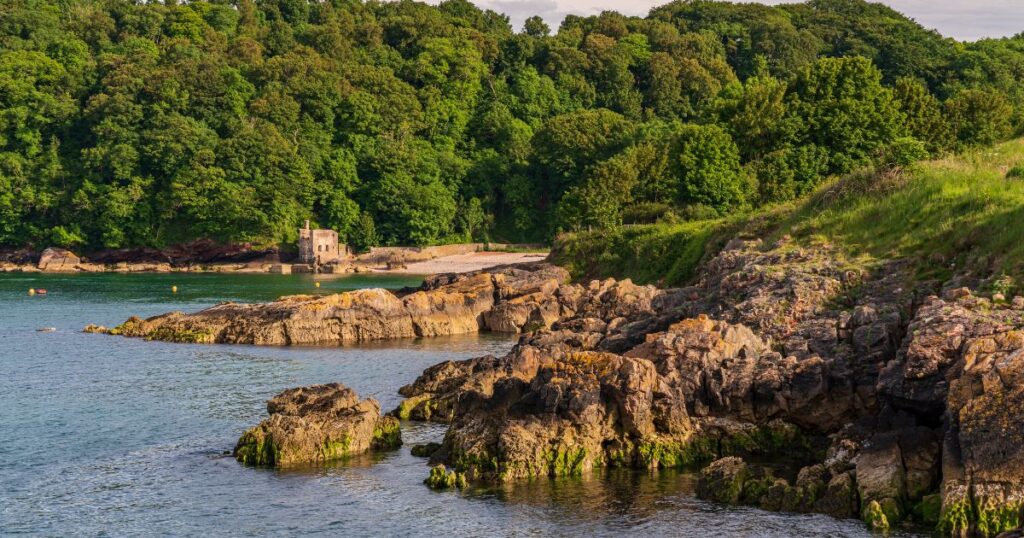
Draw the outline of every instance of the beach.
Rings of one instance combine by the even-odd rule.
[[[537,262],[546,259],[548,254],[544,252],[481,252],[451,255],[413,263],[401,268],[378,269],[382,272],[413,274],[462,273],[476,271],[495,266],[531,262]]]

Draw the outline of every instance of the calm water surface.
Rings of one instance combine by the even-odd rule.
[[[193,311],[225,300],[262,301],[293,293],[318,293],[366,287],[395,288],[419,283],[415,277],[379,275],[324,279],[318,290],[309,275],[0,275],[0,432],[0,535],[260,535],[427,536],[559,535],[790,536],[869,536],[858,522],[713,505],[693,498],[693,476],[674,472],[650,473],[619,472],[576,479],[541,480],[508,487],[457,492],[433,492],[421,484],[428,472],[424,459],[411,457],[408,448],[412,443],[441,440],[443,426],[403,424],[406,447],[394,452],[360,458],[325,468],[285,472],[245,468],[226,455],[244,429],[265,417],[265,400],[287,387],[340,380],[390,410],[400,401],[396,390],[434,362],[505,352],[513,342],[506,337],[476,336],[413,340],[338,348],[281,348],[169,344],[80,333],[88,322],[112,326],[132,315],[148,316],[173,310]],[[28,297],[28,288],[48,288],[48,296]],[[42,327],[55,327],[57,332],[36,332]]]

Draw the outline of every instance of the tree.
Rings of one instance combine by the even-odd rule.
[[[731,84],[722,93],[716,105],[716,115],[718,120],[724,124],[738,146],[744,159],[751,160],[785,146],[791,141],[793,125],[785,121],[787,110],[785,99],[787,88],[786,83],[768,74],[765,63],[755,76],[750,77],[742,84]]]
[[[526,19],[524,25],[524,33],[531,37],[538,38],[546,38],[550,33],[550,28],[540,16],[531,16]]]
[[[626,152],[593,166],[586,174],[586,178],[582,184],[570,188],[560,202],[558,209],[558,221],[563,228],[571,230],[583,230],[591,227],[600,228],[612,228],[622,223],[622,210],[631,200],[631,192],[639,180],[639,172],[630,154]]]
[[[1013,109],[1002,94],[992,90],[970,90],[959,91],[945,105],[954,132],[959,143],[964,146],[975,146],[990,145],[1009,137],[1012,132],[1011,120],[1013,113]]]
[[[740,165],[738,149],[727,132],[716,126],[684,125],[676,133],[668,148],[669,173],[678,180],[677,201],[684,205],[705,205],[722,213],[745,206],[750,195],[751,185]]]
[[[952,130],[943,112],[942,103],[930,93],[926,86],[917,80],[904,77],[897,80],[893,90],[901,109],[907,118],[907,127],[910,134],[915,138],[923,142],[927,150],[934,154],[951,149],[953,142]]]
[[[805,68],[796,79],[789,97],[788,120],[795,123],[797,144],[813,144],[830,152],[830,171],[840,173],[848,171],[857,166],[869,163],[879,150],[907,133],[905,117],[899,109],[891,90],[883,86],[881,72],[865,57],[824,58]]]

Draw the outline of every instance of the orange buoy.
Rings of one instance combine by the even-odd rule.
[[[47,290],[45,289],[40,288],[35,290],[37,294],[43,295],[47,294]]]

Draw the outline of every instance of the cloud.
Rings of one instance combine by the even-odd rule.
[[[1022,0],[880,0],[885,4],[911,17],[927,28],[935,29],[944,35],[963,40],[974,40],[986,37],[1001,37],[1015,35],[1024,31],[1024,8]],[[473,0],[478,6],[507,14],[516,30],[520,30],[526,18],[533,15],[540,15],[553,29],[557,28],[566,15],[571,14],[587,16],[597,14],[605,10],[614,10],[627,15],[645,16],[652,8],[666,3],[670,0],[630,0],[626,2],[619,0]],[[778,4],[788,0],[759,0],[767,4]],[[435,4],[440,0],[431,0]]]

